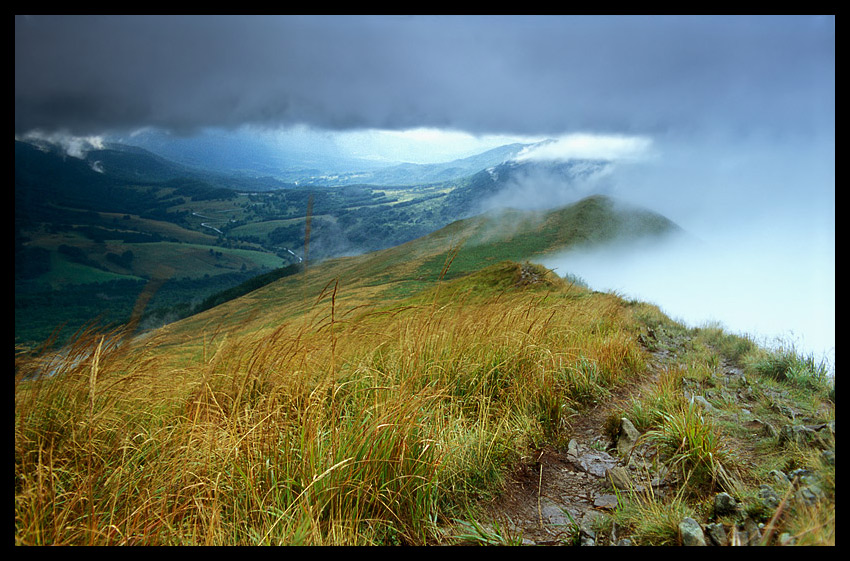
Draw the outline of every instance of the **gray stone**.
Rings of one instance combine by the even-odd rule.
[[[707,401],[705,397],[698,395],[692,397],[691,401],[699,405],[708,412],[712,412],[716,409]]]
[[[814,506],[823,495],[823,491],[816,485],[801,487],[795,494],[795,498],[798,503],[808,506]]]
[[[785,425],[780,429],[779,436],[779,443],[782,445],[790,443],[801,447],[814,446],[822,442],[817,432],[803,425]]]
[[[834,450],[828,449],[822,451],[821,456],[822,461],[827,465],[831,466],[835,466],[835,454]]]
[[[771,486],[764,484],[759,487],[758,497],[764,506],[772,510],[777,509],[781,501],[781,499]]]
[[[737,502],[732,496],[725,492],[721,492],[716,495],[714,501],[714,511],[716,515],[724,515],[734,513],[737,509]]]
[[[618,541],[615,545],[618,546],[632,546],[633,544],[631,540],[627,538],[623,538]]]
[[[579,451],[578,444],[575,439],[571,439],[568,444],[567,456],[571,459],[576,459],[579,455]]]
[[[587,451],[579,456],[575,462],[582,471],[599,478],[605,477],[608,469],[616,465],[618,460],[605,452],[601,451]]]
[[[610,517],[603,513],[591,510],[585,513],[580,523],[580,530],[583,536],[584,535],[594,539],[596,538],[596,529],[604,527],[609,523]]]
[[[706,546],[705,536],[701,527],[695,520],[689,517],[685,517],[679,524],[678,528],[683,545],[688,546]]]
[[[728,546],[728,539],[727,532],[723,524],[718,523],[706,524],[705,531],[711,544],[715,546]]]
[[[608,470],[607,475],[608,478],[614,487],[621,490],[629,490],[632,486],[632,482],[627,470],[621,466],[614,466]]]
[[[768,474],[773,478],[776,483],[783,485],[789,485],[791,482],[789,478],[785,473],[777,469],[773,469]]]
[[[787,475],[792,482],[796,478],[798,478],[798,483],[805,483],[807,480],[812,474],[810,470],[803,468],[799,468],[792,471]]]
[[[558,526],[569,526],[572,522],[569,515],[574,515],[574,513],[565,514],[565,509],[561,506],[547,500],[545,504],[541,505],[540,514],[544,521],[548,524]]]
[[[787,532],[784,532],[779,535],[777,539],[777,543],[781,546],[793,546],[796,542],[796,538],[791,534]]]
[[[617,450],[620,455],[624,457],[631,451],[640,436],[640,434],[629,419],[625,418],[622,418],[620,424],[620,428],[617,441]]]
[[[753,546],[758,545],[762,537],[760,529],[758,525],[755,521],[748,517],[744,522],[743,527],[745,533],[747,538],[747,545]]]
[[[607,510],[615,509],[618,505],[618,500],[616,495],[610,494],[603,494],[598,496],[594,500],[594,507]]]

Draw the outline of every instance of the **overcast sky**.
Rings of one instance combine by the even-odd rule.
[[[201,126],[309,124],[332,129],[360,128],[401,129],[420,127],[454,128],[474,133],[555,134],[574,131],[650,134],[720,125],[742,131],[754,129],[808,133],[831,126],[834,119],[834,17],[769,17],[421,16],[275,17],[197,16],[19,16],[15,18],[15,132],[58,127],[86,134],[151,125],[186,130]]]
[[[787,297],[805,301],[804,292],[832,296],[813,319],[834,329],[835,18],[831,16],[674,17],[524,16],[281,16],[265,17],[15,16],[15,135],[34,130],[82,135],[127,134],[147,126],[189,135],[208,127],[245,130],[317,131],[353,151],[380,158],[380,147],[463,145],[464,157],[478,149],[474,139],[563,138],[554,148],[585,154],[606,150],[618,157],[628,156],[612,179],[616,194],[664,213],[701,237],[717,237],[728,252],[738,247],[788,264],[787,270],[770,272],[770,282],[788,282]],[[746,258],[716,265],[729,279],[748,262]],[[821,280],[801,292],[799,279],[814,277]],[[436,130],[450,130],[454,136],[440,136]]]

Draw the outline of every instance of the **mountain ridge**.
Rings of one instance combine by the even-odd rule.
[[[310,303],[331,283],[339,288],[337,304],[344,307],[348,303],[355,307],[414,294],[442,280],[455,280],[484,268],[504,262],[527,262],[544,255],[580,247],[598,247],[617,242],[659,241],[668,237],[686,235],[681,227],[661,215],[643,208],[623,205],[608,196],[595,195],[552,211],[528,211],[505,209],[455,221],[441,229],[401,245],[356,256],[332,258],[316,264],[307,263],[307,271],[280,279],[238,298],[164,328],[181,332],[194,332],[209,324],[241,326],[250,318],[252,323],[270,325],[284,317],[294,317],[305,312]],[[275,309],[274,319],[267,318],[265,310]]]

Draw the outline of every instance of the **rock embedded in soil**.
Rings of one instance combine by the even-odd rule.
[[[689,546],[706,546],[705,536],[699,523],[692,518],[686,516],[679,524],[679,533],[682,541],[682,545]]]
[[[714,505],[714,510],[715,514],[721,516],[733,513],[736,511],[738,506],[736,501],[732,496],[725,492],[721,492],[715,496]]]
[[[622,418],[620,422],[620,428],[617,441],[617,451],[621,457],[626,457],[635,445],[640,436],[640,434],[630,420],[626,418]]]
[[[771,486],[766,484],[762,484],[759,489],[758,496],[762,504],[767,508],[774,511],[779,506],[781,499]]]
[[[712,523],[705,526],[705,533],[707,536],[710,543],[715,546],[728,546],[728,539],[727,532],[723,524],[717,523]]]
[[[578,467],[584,472],[596,477],[601,478],[606,476],[607,470],[616,465],[617,465],[617,460],[606,452],[602,451],[592,451],[581,452],[575,461]]]
[[[628,472],[623,466],[614,466],[608,470],[607,477],[615,488],[621,490],[629,490],[632,486],[632,482]]]
[[[819,434],[813,428],[803,425],[789,425],[782,426],[779,433],[779,444],[785,444],[790,443],[801,447],[822,445],[823,441]]]
[[[616,495],[610,494],[601,494],[595,498],[593,505],[595,508],[607,510],[611,510],[615,509],[618,505],[618,499]]]

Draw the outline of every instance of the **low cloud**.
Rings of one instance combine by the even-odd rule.
[[[542,263],[562,275],[571,274],[579,277],[595,290],[616,292],[624,296],[656,304],[670,317],[692,327],[718,322],[727,332],[749,335],[766,346],[793,345],[799,351],[830,362],[834,368],[835,346],[834,263],[830,258],[828,248],[813,248],[797,242],[796,247],[788,247],[788,237],[773,239],[771,243],[752,235],[744,235],[737,239],[722,243],[684,238],[674,238],[650,246],[624,245],[592,250],[577,250],[541,259]]]
[[[37,145],[43,145],[47,144],[57,146],[62,149],[65,155],[80,159],[84,159],[87,152],[104,148],[104,141],[103,137],[98,135],[82,136],[77,136],[63,132],[57,132],[45,133],[41,131],[35,130],[19,136],[16,134],[16,140],[20,140]],[[95,169],[95,171],[103,171],[101,170]]]
[[[489,170],[494,183],[501,184],[498,191],[480,202],[479,213],[499,208],[511,208],[523,210],[547,210],[564,206],[594,194],[614,195],[618,188],[618,176],[620,168],[639,162],[651,161],[654,157],[652,139],[644,136],[605,135],[583,133],[565,135],[524,148],[515,158],[504,165]]]
[[[547,142],[540,143],[522,150],[515,159],[520,162],[531,161],[565,161],[581,159],[619,161],[638,160],[647,158],[651,155],[652,141],[649,137],[641,136],[608,135],[586,134],[568,134]]]
[[[601,161],[585,161],[577,160],[562,166],[533,165],[492,171],[494,181],[501,181],[501,187],[497,192],[481,201],[474,213],[486,212],[501,208],[540,211],[562,207],[594,194],[610,194],[612,190],[611,180],[614,163]],[[510,173],[507,179],[498,178],[495,173]]]

